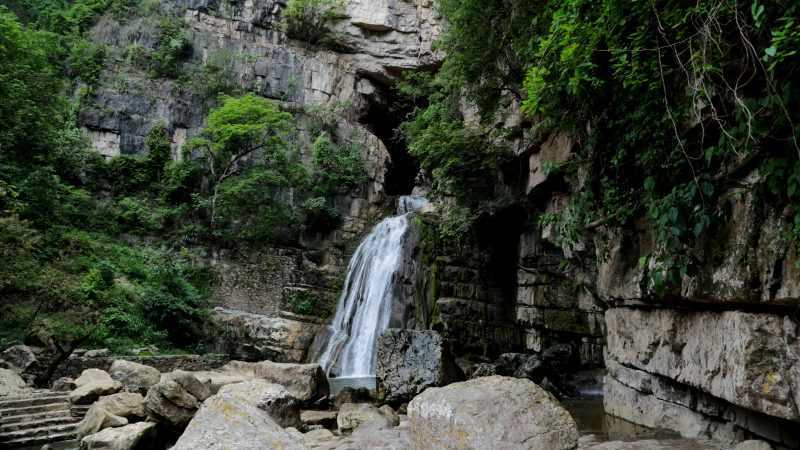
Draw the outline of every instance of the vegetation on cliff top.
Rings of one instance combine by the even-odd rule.
[[[548,2],[511,1],[441,0],[437,3],[448,24],[439,45],[447,54],[443,67],[431,81],[405,83],[406,92],[427,98],[404,127],[412,153],[419,157],[443,194],[470,198],[471,181],[478,172],[502,173],[502,159],[480,140],[498,136],[492,142],[508,142],[497,135],[502,112],[515,101],[530,119],[516,128],[506,129],[509,138],[520,138],[532,149],[553,131],[563,131],[576,138],[575,154],[567,164],[548,168],[574,179],[579,172],[590,176],[564,213],[544,215],[541,219],[558,227],[566,240],[581,236],[589,224],[625,224],[639,216],[647,216],[656,240],[658,261],[650,277],[660,289],[694,268],[693,244],[725,220],[725,209],[719,207],[718,197],[754,168],[761,174],[756,189],[764,200],[791,215],[795,225],[788,232],[796,243],[800,237],[800,158],[799,129],[800,3],[756,0],[743,3],[716,1],[690,3],[673,1],[564,0]],[[480,123],[466,121],[462,97],[478,108]],[[463,203],[475,215],[488,205]],[[495,202],[502,189],[494,191]]]

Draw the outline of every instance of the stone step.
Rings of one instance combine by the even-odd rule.
[[[55,403],[59,403],[68,402],[68,396],[63,394],[51,394],[49,395],[44,395],[10,399],[0,401],[0,411],[7,409],[31,406],[45,405]]]
[[[4,442],[0,442],[0,449],[17,449],[27,447],[31,447],[46,444],[73,440],[77,439],[77,434],[74,432],[59,433],[43,436],[25,437]]]
[[[15,416],[57,411],[69,411],[69,404],[65,402],[60,403],[55,403],[40,405],[15,408],[11,408],[0,410],[0,420],[5,417],[10,416]]]
[[[14,423],[0,422],[0,435],[7,433],[50,426],[75,424],[81,420],[70,415],[66,415],[59,417],[53,417],[42,419],[31,419]]]
[[[75,434],[76,424],[74,423],[68,423],[70,424],[53,425],[8,432],[0,433],[0,443],[5,443],[25,438],[30,438],[41,437],[46,438],[52,435],[59,435],[69,433]]]
[[[69,410],[57,410],[55,411],[48,411],[30,414],[23,414],[11,416],[3,416],[0,419],[0,424],[11,424],[31,420],[29,421],[43,420],[60,417],[79,418],[83,416],[77,416]]]

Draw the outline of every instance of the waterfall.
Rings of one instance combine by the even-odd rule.
[[[375,373],[377,337],[388,327],[392,314],[392,308],[398,291],[395,287],[403,267],[405,243],[409,228],[408,214],[388,218],[377,224],[357,249],[349,263],[345,283],[339,300],[335,317],[328,330],[327,342],[314,358],[327,374],[342,377],[373,377]]]

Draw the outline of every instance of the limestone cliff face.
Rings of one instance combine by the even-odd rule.
[[[288,298],[307,291],[335,302],[350,251],[375,222],[392,210],[394,201],[386,190],[386,177],[393,161],[386,144],[373,130],[383,126],[368,114],[373,105],[388,105],[388,85],[405,71],[436,66],[442,58],[431,48],[440,26],[431,0],[353,0],[346,2],[346,14],[334,27],[334,45],[323,48],[288,38],[282,31],[281,18],[286,0],[162,0],[155,12],[122,21],[105,16],[90,30],[93,41],[105,45],[107,58],[99,83],[83,98],[78,118],[96,150],[107,157],[145,152],[145,139],[153,125],[164,124],[172,137],[173,158],[182,158],[181,146],[202,128],[204,118],[215,101],[209,81],[220,82],[278,101],[283,107],[294,112],[301,132],[298,138],[308,144],[314,139],[308,131],[314,111],[333,110],[336,134],[362,142],[368,181],[334,201],[343,218],[343,225],[329,236],[301,243],[298,248],[268,248],[255,252],[223,253],[210,256],[218,270],[217,304],[227,309],[217,315],[233,337],[246,335],[252,342],[231,344],[247,357],[297,361],[304,359],[304,346],[281,345],[276,339],[303,343],[316,328],[313,318],[299,318],[285,311]],[[135,65],[134,49],[154,50],[158,45],[159,29],[164,18],[180,24],[191,48],[181,64],[190,75],[181,80],[155,77]],[[209,64],[225,67],[224,80],[209,80],[200,76]],[[246,313],[272,317],[272,322]],[[304,320],[312,321],[306,326],[297,324]]]
[[[688,437],[711,437],[729,443],[755,435],[791,449],[800,445],[795,431],[800,424],[800,403],[796,393],[800,384],[797,307],[800,302],[800,271],[796,263],[796,248],[786,237],[791,224],[789,216],[757,199],[754,189],[760,175],[754,170],[740,180],[719,199],[719,209],[726,212],[725,222],[698,243],[693,252],[697,269],[663,296],[656,295],[647,273],[656,267],[657,248],[647,223],[643,218],[624,228],[611,228],[598,224],[588,229],[578,242],[567,244],[557,241],[548,227],[530,227],[524,230],[520,242],[516,319],[525,329],[525,345],[532,350],[552,342],[571,342],[579,348],[582,363],[601,363],[607,367],[605,404],[609,413],[643,425],[676,429]],[[562,211],[570,197],[581,190],[583,178],[581,174],[554,184],[538,173],[539,160],[564,161],[572,157],[569,139],[553,135],[528,155],[530,173],[526,185],[529,218],[550,211]]]

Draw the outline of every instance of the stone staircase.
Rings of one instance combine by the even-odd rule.
[[[23,397],[3,398],[0,402],[0,449],[11,449],[39,445],[76,439],[76,426],[85,413],[84,409],[71,411],[67,393],[39,390]]]

